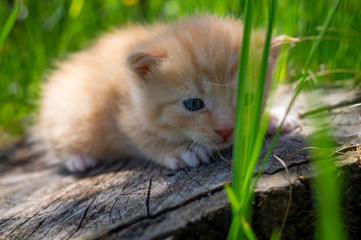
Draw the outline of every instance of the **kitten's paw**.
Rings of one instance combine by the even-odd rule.
[[[193,146],[189,148],[179,148],[174,151],[166,156],[165,159],[165,165],[170,168],[175,170],[184,168],[188,166],[191,167],[195,167],[199,165],[201,163],[209,163],[210,156],[212,155],[213,151],[209,149],[199,146]]]
[[[270,135],[274,135],[276,132],[281,123],[283,118],[284,118],[286,112],[286,108],[280,107],[278,108],[272,109],[270,112],[270,117],[267,130],[267,134]],[[286,133],[290,132],[296,128],[297,126],[297,121],[295,117],[290,115],[288,115],[285,120],[281,130],[281,133]]]
[[[62,157],[65,161],[65,165],[67,169],[71,172],[75,173],[79,173],[84,172],[95,167],[97,163],[97,161],[95,158],[84,155],[76,154],[70,154]]]

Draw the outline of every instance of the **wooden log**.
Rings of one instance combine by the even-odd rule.
[[[21,143],[0,152],[0,239],[186,239],[224,239],[230,226],[231,214],[229,203],[224,191],[223,184],[231,182],[231,162],[216,157],[210,164],[178,171],[172,171],[142,159],[130,159],[104,164],[85,175],[71,175],[58,162],[47,159],[43,153],[34,152],[31,145]],[[317,217],[312,207],[312,197],[311,182],[313,174],[307,150],[302,150],[306,145],[305,139],[310,132],[307,121],[303,121],[302,128],[292,134],[281,136],[273,153],[285,162],[291,174],[287,175],[282,164],[273,157],[269,161],[255,191],[253,225],[257,234],[260,239],[268,239],[273,231],[281,227],[289,201],[291,187],[292,197],[285,227],[282,235],[284,239],[312,239],[315,221]],[[357,239],[361,231],[361,208],[360,204],[361,186],[360,154],[354,145],[342,151],[350,154],[339,157],[339,173],[346,178],[343,188],[345,203],[344,214],[351,238]],[[342,106],[336,109],[327,108],[328,114],[332,114],[331,122],[335,128],[336,142],[345,147],[361,143],[360,107],[349,108]],[[345,90],[326,93],[333,105],[359,95],[345,95]],[[229,159],[230,151],[221,153]],[[266,139],[263,154],[270,139]]]

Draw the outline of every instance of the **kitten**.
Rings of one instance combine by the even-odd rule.
[[[64,161],[68,169],[73,172],[82,172],[95,166],[99,161],[144,156],[162,165],[172,169],[197,166],[201,163],[207,163],[211,154],[216,150],[227,148],[232,145],[239,57],[243,28],[242,22],[232,18],[222,18],[214,16],[196,16],[175,23],[150,26],[135,25],[113,31],[99,39],[90,48],[70,56],[68,60],[58,65],[58,69],[51,73],[43,89],[39,120],[36,130],[50,152]],[[271,77],[280,44],[280,40],[274,40],[271,47],[265,91],[266,97],[271,81]],[[256,31],[251,35],[256,50],[262,54],[264,31]]]

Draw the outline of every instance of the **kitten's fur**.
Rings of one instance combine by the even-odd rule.
[[[68,60],[58,65],[58,69],[49,76],[49,81],[44,85],[38,126],[36,132],[45,143],[49,151],[66,162],[67,167],[74,172],[86,170],[96,165],[97,160],[120,159],[132,156],[144,156],[160,164],[173,169],[182,168],[186,166],[196,166],[202,162],[208,162],[213,151],[228,147],[232,144],[238,64],[243,29],[241,21],[230,18],[222,18],[214,16],[196,17],[169,24],[160,24],[149,27],[136,25],[114,31],[102,37],[90,48],[70,56]],[[265,93],[267,95],[279,45],[276,40],[271,47]],[[190,98],[201,98],[206,108],[194,112],[187,110],[182,102]],[[261,54],[263,47],[264,31],[252,33],[252,41]]]

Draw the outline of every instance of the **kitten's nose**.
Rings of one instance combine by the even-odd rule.
[[[233,128],[229,128],[227,129],[215,129],[215,133],[216,132],[225,140],[231,135],[232,135],[234,129]]]

